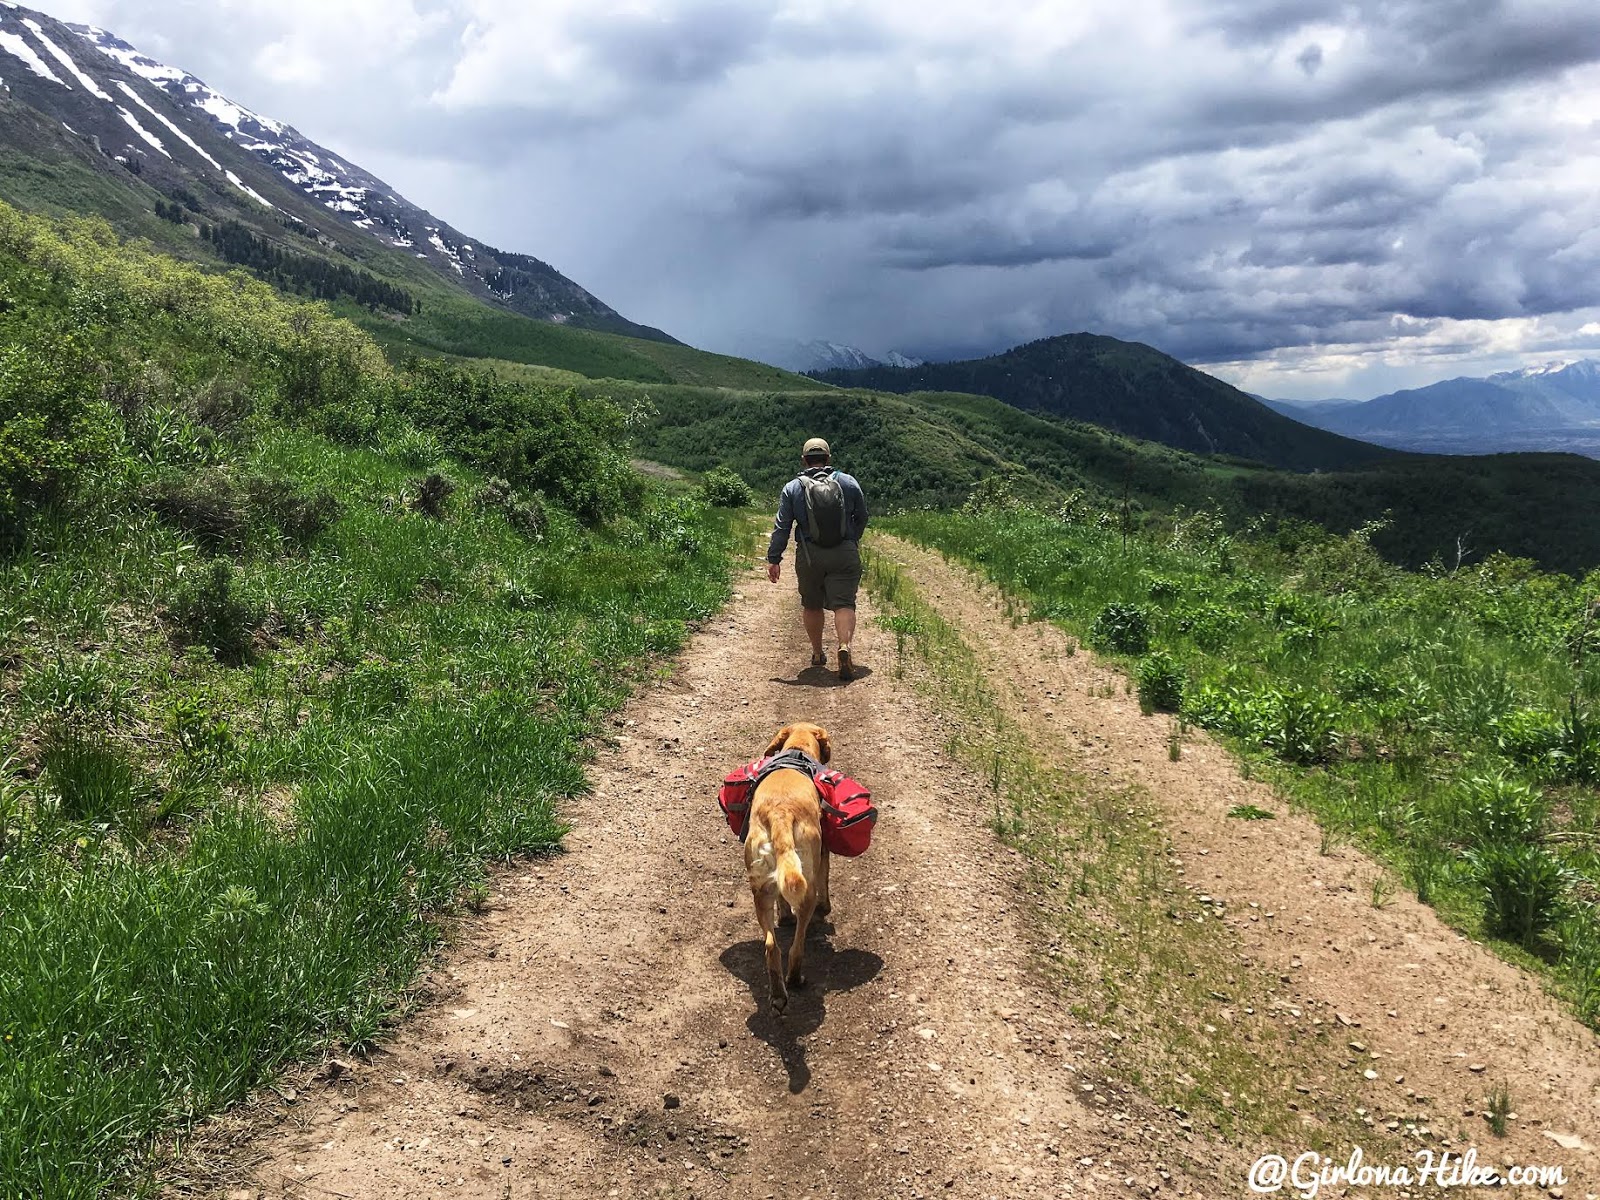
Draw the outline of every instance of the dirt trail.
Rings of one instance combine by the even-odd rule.
[[[618,717],[616,743],[593,767],[594,793],[573,805],[567,853],[503,877],[491,911],[473,923],[430,983],[433,1000],[380,1054],[275,1111],[280,1124],[254,1143],[251,1197],[812,1196],[1060,1197],[1163,1182],[1156,1113],[1103,1112],[1076,1076],[1066,1005],[1033,983],[1018,861],[993,838],[976,803],[983,789],[939,752],[945,735],[876,653],[870,598],[863,597],[857,657],[870,673],[847,686],[809,667],[791,581],[772,588],[753,564],[732,604],[695,640],[670,681],[641,695]],[[765,1013],[765,971],[738,843],[714,807],[716,788],[727,769],[758,755],[778,726],[805,717],[832,731],[836,764],[872,785],[881,816],[872,851],[859,860],[835,860],[833,917],[809,943],[809,989],[796,993],[782,1022]]]
[[[235,1163],[233,1197],[773,1197],[1243,1196],[1243,1149],[1198,1146],[1173,1115],[1098,1085],[1096,1042],[1031,970],[1038,951],[1021,861],[989,832],[979,782],[940,752],[951,731],[892,675],[892,649],[864,596],[857,658],[873,672],[846,687],[807,662],[791,581],[772,588],[752,563],[731,605],[695,638],[671,679],[632,701],[591,773],[595,791],[572,806],[568,852],[503,875],[489,913],[470,922],[429,983],[430,1002],[370,1061],[346,1063],[279,1106]],[[886,540],[929,597],[987,648],[1022,712],[1087,768],[1145,783],[1164,807],[1194,885],[1228,901],[1242,946],[1286,975],[1283,1000],[1309,1020],[1357,1019],[1384,1081],[1401,1074],[1438,1109],[1434,1122],[1488,1141],[1462,1108],[1484,1077],[1510,1079],[1520,1121],[1501,1149],[1523,1162],[1570,1163],[1594,1190],[1593,1156],[1543,1139],[1545,1129],[1596,1143],[1599,1060],[1590,1037],[1512,969],[1458,938],[1412,901],[1371,908],[1368,863],[1351,853],[1319,857],[1317,834],[1201,739],[1168,764],[1164,722],[1142,719],[1130,698],[1095,699],[1103,678],[1087,655],[1064,656],[1057,631],[1006,623],[969,578],[922,551]],[[872,785],[882,817],[870,854],[835,864],[833,915],[809,945],[810,984],[779,1021],[765,1013],[765,972],[738,845],[713,805],[723,772],[758,754],[778,725],[802,717],[831,729],[837,765]],[[1227,822],[1222,813],[1245,801],[1280,811],[1276,822]]]

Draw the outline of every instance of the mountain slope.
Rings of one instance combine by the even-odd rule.
[[[187,72],[157,62],[104,29],[65,24],[9,3],[0,8],[0,139],[12,153],[0,168],[0,196],[30,206],[55,197],[70,209],[89,203],[128,232],[151,232],[128,218],[160,197],[169,222],[199,229],[237,223],[270,248],[248,244],[243,233],[232,234],[233,261],[253,266],[266,255],[339,256],[398,284],[432,275],[456,290],[505,310],[557,323],[670,342],[668,335],[628,320],[541,260],[484,246],[400,196],[390,186],[286,125],[233,102]]]
[[[1294,470],[1333,469],[1379,461],[1388,455],[1380,448],[1317,432],[1266,407],[1245,393],[1144,345],[1085,332],[1039,340],[984,359],[901,368],[884,367],[820,373],[818,377],[834,384],[901,393],[920,391],[973,393],[993,397],[1020,408],[1087,422],[1194,453],[1231,455]]]
[[[1397,391],[1361,403],[1346,405],[1305,405],[1278,409],[1309,425],[1399,448],[1460,453],[1534,449],[1552,450],[1573,449],[1600,458],[1600,362],[1586,360],[1473,378],[1455,378],[1420,388]]]

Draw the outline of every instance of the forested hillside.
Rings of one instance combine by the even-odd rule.
[[[828,436],[840,467],[858,475],[879,508],[957,508],[976,491],[1001,491],[1046,507],[1114,509],[1131,528],[1183,509],[1213,509],[1234,530],[1307,520],[1340,534],[1380,520],[1372,544],[1393,562],[1417,568],[1431,561],[1479,561],[1496,551],[1534,560],[1547,569],[1580,574],[1600,564],[1600,462],[1572,455],[1502,455],[1471,458],[1399,454],[1358,470],[1302,473],[1274,470],[1240,460],[1194,455],[1089,425],[1027,413],[987,397],[923,392],[903,397],[860,391],[774,393],[596,384],[583,387],[594,395],[648,397],[648,415],[637,435],[641,453],[696,472],[726,462],[771,494],[798,469],[798,448],[809,436]]]

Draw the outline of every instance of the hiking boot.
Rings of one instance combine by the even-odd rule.
[[[827,658],[825,652],[814,652],[809,663],[813,667],[821,667],[826,665]]]
[[[853,664],[851,650],[846,647],[841,647],[838,653],[839,669],[839,678],[843,681],[851,681],[854,677]]]

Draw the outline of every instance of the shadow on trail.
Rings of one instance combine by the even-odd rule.
[[[719,957],[725,969],[748,985],[754,1010],[745,1023],[753,1035],[774,1048],[788,1073],[790,1093],[801,1093],[812,1077],[800,1039],[820,1028],[826,1016],[824,998],[828,992],[845,992],[873,980],[885,966],[882,958],[873,952],[852,948],[835,951],[828,939],[833,927],[825,918],[813,921],[806,949],[807,987],[791,990],[786,1014],[778,1018],[770,1010],[763,940],[755,938],[730,945]],[[780,945],[785,938],[786,930],[780,930]]]
[[[810,687],[822,689],[845,687],[869,676],[873,673],[869,666],[855,666],[854,671],[854,678],[850,681],[841,680],[834,668],[824,666],[803,668],[797,676],[792,678],[772,677],[769,682],[792,687]]]

